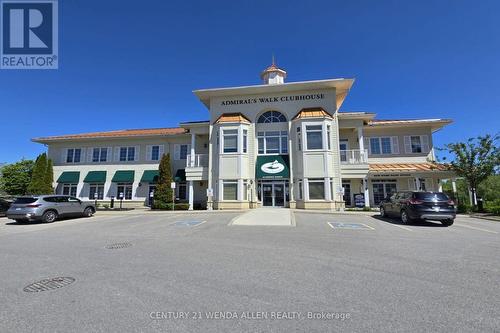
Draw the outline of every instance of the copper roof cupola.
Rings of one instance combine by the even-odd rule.
[[[272,64],[263,71],[260,76],[263,81],[264,84],[283,84],[285,79],[287,75],[286,71],[280,68],[275,64],[275,60],[273,55],[272,62]]]

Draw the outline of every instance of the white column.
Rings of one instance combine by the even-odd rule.
[[[213,189],[212,170],[212,158],[213,150],[212,139],[213,141],[212,135],[213,127],[211,123],[209,127],[208,152],[208,181],[207,188],[212,190],[214,192],[216,191]],[[209,196],[208,198],[207,196],[207,210],[212,210],[213,208],[213,196]],[[216,156],[218,156],[219,152],[217,149]]]
[[[366,207],[370,207],[369,187],[368,184],[368,178],[363,178],[363,185],[364,193],[365,205]]]
[[[190,166],[193,167],[195,166],[195,133],[191,133],[191,142],[190,159]]]
[[[452,189],[455,196],[456,198],[457,189],[456,184],[456,180],[454,177],[452,180]]]
[[[442,180],[440,179],[438,179],[438,192],[442,192],[443,191]]]
[[[415,183],[416,191],[420,191],[421,187],[420,180],[418,177],[415,177]]]
[[[304,201],[308,201],[309,199],[309,189],[308,178],[304,178],[303,181],[303,199]]]
[[[243,192],[244,187],[244,183],[243,179],[238,179],[238,183],[237,198],[238,201],[242,201],[244,197]]]
[[[194,195],[193,182],[191,179],[189,182],[189,193],[188,191],[189,199],[189,210],[193,210],[194,199]]]
[[[362,161],[366,159],[367,157],[368,156],[364,156],[365,147],[364,146],[364,142],[363,127],[361,126],[357,128],[357,130],[358,140],[360,152],[360,157]]]
[[[335,194],[330,192],[335,191],[330,184],[330,178],[324,178],[324,182],[325,190],[324,188],[325,196],[325,200],[329,201],[334,199],[335,198]]]

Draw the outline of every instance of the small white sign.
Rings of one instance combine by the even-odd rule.
[[[207,188],[206,193],[207,193],[207,197],[209,197],[213,196],[213,189],[211,188]]]
[[[271,174],[275,174],[281,172],[285,169],[285,166],[281,163],[276,160],[275,161],[266,163],[261,166],[261,170],[266,173]]]
[[[171,182],[171,189],[175,189],[176,187],[176,183],[175,182]]]

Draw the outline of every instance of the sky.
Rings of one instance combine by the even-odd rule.
[[[488,133],[498,133],[500,128],[500,25],[498,21],[500,0],[464,1],[459,0],[417,1],[408,0],[394,1],[197,1],[59,0],[59,70],[0,70],[0,162],[13,162],[23,158],[32,158],[46,150],[44,146],[30,141],[32,137],[134,128],[174,127],[183,121],[208,120],[208,111],[191,92],[197,89],[260,84],[259,73],[271,63],[273,53],[278,65],[288,71],[287,82],[335,78],[356,78],[355,82],[340,111],[374,111],[379,119],[450,118],[455,122],[434,134],[435,146],[441,147],[445,144]]]

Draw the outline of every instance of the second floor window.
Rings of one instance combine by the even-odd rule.
[[[183,160],[187,159],[188,152],[189,148],[189,145],[183,144],[184,145],[180,145],[180,159]]]
[[[80,163],[81,159],[81,149],[79,148],[73,148],[71,149],[67,149],[66,162],[67,163]]]
[[[371,137],[369,140],[370,149],[370,153],[375,155],[380,154],[384,155],[387,154],[399,154],[399,149],[397,137]]]
[[[224,129],[223,132],[223,152],[226,153],[236,153],[238,150],[238,130],[236,129]]]
[[[121,147],[120,150],[119,160],[122,161],[134,161],[135,159],[135,147]]]
[[[106,148],[93,148],[92,162],[105,162],[107,161],[107,157],[108,149]]]
[[[421,137],[419,136],[411,136],[410,139],[411,145],[411,149],[412,153],[422,153],[422,146]]]
[[[156,161],[158,161],[160,157],[160,146],[152,146],[151,149],[151,160]]]
[[[322,129],[322,125],[308,125],[306,127],[307,150],[323,149]]]
[[[288,135],[287,131],[267,131],[265,132],[257,132],[258,146],[258,154],[288,154]]]

